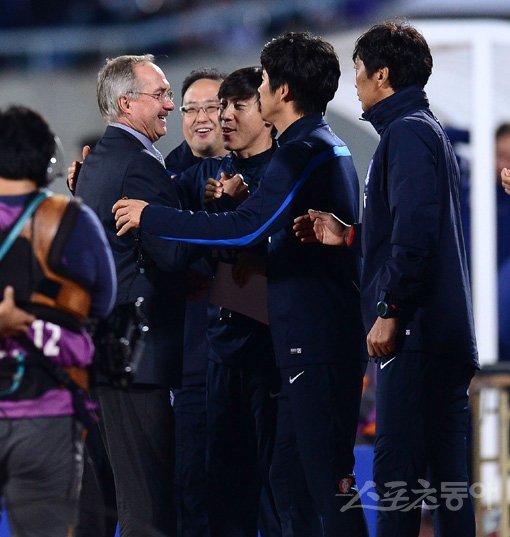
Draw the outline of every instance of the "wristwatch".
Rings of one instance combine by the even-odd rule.
[[[386,292],[382,299],[378,301],[376,310],[378,316],[384,319],[390,318],[397,317],[399,313],[398,307],[390,301]]]

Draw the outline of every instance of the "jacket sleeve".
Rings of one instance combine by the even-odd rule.
[[[141,199],[151,204],[179,208],[181,207],[175,182],[166,172],[159,162],[147,153],[143,152],[140,156],[133,160],[127,168],[128,172],[123,182],[123,196],[127,198]],[[140,233],[141,244],[144,254],[149,256],[159,269],[166,271],[179,271],[186,268],[194,253],[193,247],[180,242],[170,243],[147,233]]]
[[[256,191],[234,211],[217,213],[182,211],[173,208],[151,205],[144,208],[141,218],[141,230],[160,236],[171,241],[183,240],[190,243],[201,244],[211,247],[246,247],[262,241],[283,227],[292,223],[292,205],[304,183],[309,177],[313,167],[310,163],[310,147],[304,144],[290,144],[277,149]]]
[[[389,134],[386,165],[388,205],[392,220],[391,245],[391,254],[381,271],[380,284],[381,299],[384,294],[403,311],[412,312],[417,306],[425,293],[438,242],[440,223],[439,183],[442,179],[439,173],[437,141],[430,128],[407,121],[402,121],[394,126]]]
[[[71,271],[88,284],[91,296],[91,305],[90,316],[94,318],[105,318],[112,309],[116,296],[117,280],[115,266],[110,246],[107,240],[103,227],[95,213],[87,205],[81,205],[79,216],[66,244],[64,250],[64,258]]]

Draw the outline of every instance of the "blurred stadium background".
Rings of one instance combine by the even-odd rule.
[[[120,54],[152,52],[156,56],[178,96],[182,80],[192,68],[212,66],[227,72],[242,66],[258,64],[260,47],[271,37],[289,30],[311,30],[335,42],[338,36],[348,35],[339,52],[344,79],[351,72],[350,56],[355,37],[375,21],[394,17],[497,17],[510,19],[510,3],[506,0],[486,0],[482,3],[473,0],[0,0],[0,106],[15,103],[29,105],[44,114],[62,140],[66,162],[78,157],[82,142],[102,134],[103,125],[95,102],[95,82],[97,71],[106,58]],[[328,119],[349,144],[354,155],[360,176],[365,175],[369,159],[376,142],[375,133],[359,126],[359,106],[350,117],[331,111]],[[163,153],[178,144],[181,138],[179,113],[175,111],[170,117],[168,135],[158,143]],[[346,98],[356,106],[355,93],[351,84],[340,91],[337,99]],[[65,191],[64,181],[57,181],[52,187],[57,191]]]

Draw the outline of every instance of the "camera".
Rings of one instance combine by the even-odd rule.
[[[145,344],[145,338],[149,330],[147,320],[143,310],[144,297],[139,297],[135,302],[117,305],[107,319],[96,322],[91,328],[92,337],[95,346],[94,367],[100,375],[106,377],[108,383],[115,387],[126,388],[130,386],[143,355]]]

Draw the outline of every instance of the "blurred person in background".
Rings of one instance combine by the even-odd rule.
[[[510,167],[510,123],[502,123],[495,131],[495,167],[494,174],[489,179],[494,182],[496,190],[496,237],[498,281],[498,303],[499,347],[498,359],[504,361],[510,360],[510,333],[507,322],[508,316],[506,304],[510,293],[510,283],[508,276],[510,269],[510,198],[500,186],[505,169]],[[471,208],[469,170],[469,165],[460,168],[465,171],[461,191],[461,209],[462,223],[467,255],[469,264],[471,255]],[[469,133],[466,133],[465,138],[469,139]]]
[[[504,168],[501,172],[501,179],[502,185],[506,193],[510,195],[510,168]]]
[[[100,222],[89,207],[46,190],[50,161],[56,150],[55,137],[45,120],[37,113],[25,107],[11,107],[0,111],[0,233],[2,241],[0,288],[4,289],[4,298],[0,305],[0,320],[3,326],[0,342],[0,434],[2,438],[0,453],[0,491],[6,502],[12,535],[29,537],[65,537],[71,534],[76,522],[83,459],[82,452],[85,428],[89,428],[93,421],[84,393],[88,386],[86,367],[91,364],[94,348],[84,326],[87,317],[105,317],[112,308],[116,289],[112,255]],[[15,307],[14,295],[18,304],[31,315],[25,315]],[[2,315],[13,315],[5,326]]]
[[[509,248],[510,238],[510,196],[510,154],[510,122],[500,126],[497,132],[496,147],[496,162],[497,168],[503,189],[498,189],[498,225],[505,226],[506,234],[506,242],[505,246]],[[500,359],[505,360],[510,360],[510,255],[509,254],[499,266],[498,280],[499,289],[498,294],[499,331],[499,341]],[[500,192],[507,194],[506,201],[507,208],[505,222],[500,222],[499,218],[500,210],[500,204],[499,200]],[[499,253],[500,243],[498,240],[498,261],[499,259]],[[499,230],[498,226],[498,239],[500,239]]]

